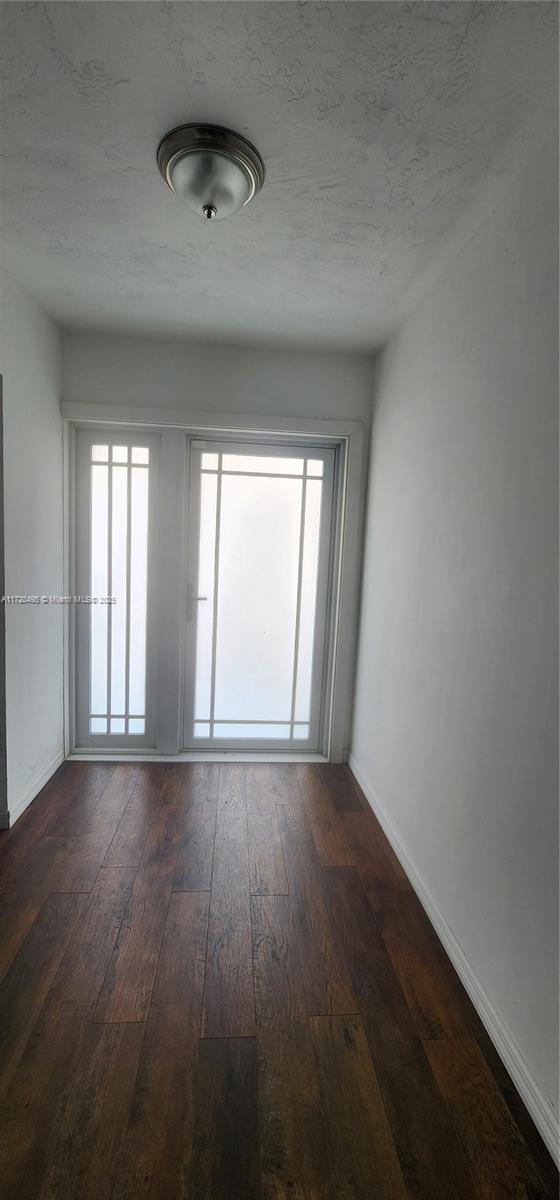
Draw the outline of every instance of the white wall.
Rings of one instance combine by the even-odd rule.
[[[63,593],[62,426],[60,413],[61,357],[59,332],[38,306],[4,275],[0,281],[0,368],[4,382],[4,468],[5,594],[58,595]],[[61,761],[63,746],[63,613],[61,605],[7,606],[6,611],[6,691],[8,804],[12,823]]]
[[[67,402],[154,406],[200,412],[205,411],[287,417],[293,416],[361,420],[369,425],[373,371],[373,358],[350,355],[218,346],[69,332],[63,337],[63,399]]]
[[[557,1111],[558,958],[557,595],[557,230],[555,142],[545,145],[488,220],[456,258],[440,282],[384,350],[377,369],[352,764],[380,812],[464,975],[469,976],[495,1035],[542,1130],[551,1142]]]

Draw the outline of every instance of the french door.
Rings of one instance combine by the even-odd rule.
[[[319,445],[248,441],[196,440],[179,431],[147,434],[96,427],[75,431],[75,586],[78,602],[74,607],[74,744],[83,749],[193,751],[261,750],[318,751],[324,744],[332,544],[335,450]]]
[[[333,450],[264,444],[192,442],[190,456],[189,548],[187,604],[188,631],[185,664],[184,746],[188,748],[235,748],[318,749],[322,706],[333,484]]]

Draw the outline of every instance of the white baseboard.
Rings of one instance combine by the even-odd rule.
[[[279,752],[237,751],[184,751],[178,754],[165,754],[147,751],[118,750],[93,752],[89,749],[76,748],[68,757],[68,761],[86,761],[99,762],[103,761],[180,763],[195,762],[221,763],[228,762],[255,763],[305,763],[314,762],[327,764],[328,760],[325,756],[318,753],[294,753],[290,751]]]
[[[43,768],[24,792],[16,801],[10,804],[6,828],[11,828],[31,802],[48,781],[64,760],[64,752],[61,748],[48,764]]]
[[[522,1055],[481,985],[472,967],[445,918],[433,900],[401,843],[398,835],[376,798],[375,793],[352,753],[349,758],[349,766],[369,802],[442,944],[536,1126],[555,1161],[560,1165],[560,1131],[558,1117],[551,1105],[544,1097]]]

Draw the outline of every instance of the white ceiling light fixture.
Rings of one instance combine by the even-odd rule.
[[[173,129],[162,139],[157,152],[158,167],[166,183],[177,196],[206,220],[221,219],[232,215],[248,204],[263,186],[265,175],[264,163],[256,148],[241,135],[220,126],[200,124],[188,124]]]

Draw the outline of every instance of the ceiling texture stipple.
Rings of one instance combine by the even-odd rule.
[[[557,6],[551,3],[165,3],[5,3],[0,5],[0,233],[3,263],[63,326],[228,342],[277,343],[372,351],[387,337],[554,127],[556,111]],[[266,187],[232,222],[205,222],[187,210],[163,184],[154,156],[165,131],[191,121],[224,124],[256,143],[266,163]]]

